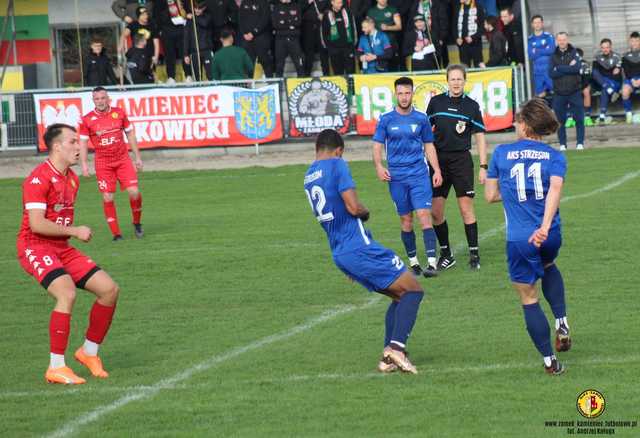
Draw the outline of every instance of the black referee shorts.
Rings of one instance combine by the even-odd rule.
[[[474,187],[474,166],[470,151],[457,151],[455,152],[438,152],[438,159],[441,170],[443,181],[442,186],[433,188],[433,197],[442,197],[447,198],[452,185],[458,198],[466,196],[472,198],[475,196]]]

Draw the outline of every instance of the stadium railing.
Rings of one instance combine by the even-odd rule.
[[[89,91],[94,87],[83,88],[64,88],[28,90],[17,92],[0,92],[0,106],[2,118],[0,128],[0,157],[4,151],[27,150],[37,151],[38,135],[35,110],[34,95],[39,94],[59,94],[62,99],[65,94]],[[187,83],[178,83],[174,85],[154,84],[115,86],[105,86],[107,90],[121,91],[160,88],[169,88],[174,89],[224,85],[256,89],[275,83],[279,84],[280,104],[284,135],[282,142],[294,142],[305,141],[304,137],[289,137],[289,122],[288,99],[286,87],[286,78],[270,78],[272,79],[216,81],[207,81]],[[513,66],[513,108],[517,108],[526,98],[525,74],[522,66]],[[350,113],[353,122],[356,111],[356,105],[354,93],[353,75],[348,75],[347,79],[349,90]],[[428,72],[413,72],[399,73],[411,76],[442,73],[442,71],[432,71]],[[354,123],[351,123],[350,134],[355,134]],[[491,69],[471,69],[468,71],[485,71]],[[384,74],[399,75],[398,71]]]

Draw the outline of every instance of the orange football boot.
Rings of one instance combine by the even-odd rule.
[[[68,367],[64,366],[65,367],[53,368],[48,368],[45,374],[45,378],[48,383],[69,384],[82,384],[87,383],[85,379],[78,376]]]
[[[85,354],[83,347],[81,347],[75,352],[74,356],[77,361],[89,369],[89,370],[94,377],[102,378],[106,378],[110,375],[103,368],[101,360],[98,356],[90,356]]]

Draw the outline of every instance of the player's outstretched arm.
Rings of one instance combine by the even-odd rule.
[[[373,159],[377,174],[378,178],[382,181],[390,181],[391,179],[389,171],[383,166],[382,161],[382,150],[384,145],[378,142],[373,142]]]
[[[485,184],[487,172],[487,170],[481,166],[487,166],[487,146],[485,134],[481,132],[475,134],[476,146],[477,144],[480,167],[478,178],[480,184]]]
[[[88,140],[80,138],[80,157],[81,161],[82,173],[85,177],[89,176],[88,157]]]
[[[135,165],[138,170],[142,170],[143,165],[139,148],[137,144],[136,134],[135,133],[135,129],[132,124],[132,129],[126,133],[129,145],[134,153],[135,161]]]
[[[441,186],[442,182],[442,177],[436,150],[433,143],[424,143],[425,154],[429,163],[434,171],[432,177],[432,181],[433,187],[437,187]]]
[[[68,236],[73,237],[85,242],[88,242],[92,236],[92,232],[90,228],[85,226],[79,226],[77,227],[60,225],[45,218],[45,210],[41,209],[28,209],[29,222],[29,226],[34,233],[47,236],[62,237]]]
[[[344,202],[348,212],[353,216],[359,218],[364,221],[367,221],[369,218],[369,211],[360,201],[358,197],[355,189],[350,189],[341,193],[341,196]]]
[[[564,179],[558,176],[551,176],[549,189],[545,201],[545,209],[542,224],[532,235],[528,241],[539,247],[546,239],[551,225],[559,207]]]
[[[500,202],[502,200],[499,189],[498,180],[494,178],[487,178],[485,181],[484,195],[487,202],[490,203]]]

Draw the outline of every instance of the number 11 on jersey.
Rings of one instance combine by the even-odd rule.
[[[524,203],[527,199],[526,191],[525,168],[525,163],[517,163],[511,168],[510,177],[516,179],[516,183],[518,196],[518,200]],[[544,193],[542,181],[541,164],[540,162],[536,162],[530,165],[526,173],[526,178],[532,178],[534,187],[535,199],[538,200],[544,199]]]

